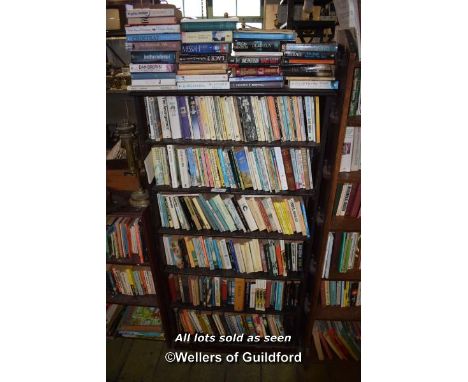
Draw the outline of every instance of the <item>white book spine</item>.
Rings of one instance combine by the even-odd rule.
[[[176,229],[180,229],[180,226],[176,211],[174,204],[173,197],[168,195],[165,195],[164,197],[167,203],[168,209],[169,209],[169,213],[171,217],[172,224],[172,228]]]
[[[149,25],[127,26],[125,28],[127,35],[136,34],[146,34],[169,33],[180,33],[180,25],[176,24],[171,25]]]
[[[293,80],[289,80],[288,83],[290,89],[336,89],[333,85],[334,81],[326,81],[318,80],[310,81],[306,81],[298,80],[300,81]]]
[[[178,139],[182,138],[181,133],[180,120],[178,110],[177,100],[176,97],[172,96],[167,96],[169,97],[166,97],[168,112],[169,112],[169,118],[171,130],[171,134],[173,139]]]
[[[131,74],[132,73],[139,72],[172,72],[176,69],[176,65],[174,64],[154,63],[138,64],[134,64],[130,63],[129,65]]]
[[[171,127],[170,125],[169,114],[167,106],[166,97],[157,97],[160,118],[161,122],[162,132],[163,138],[171,138]]]
[[[351,169],[351,162],[352,150],[354,130],[353,127],[346,127],[344,140],[343,143],[341,160],[340,167],[340,172],[349,172]]]
[[[180,90],[213,90],[218,89],[225,90],[230,89],[230,85],[229,82],[225,81],[213,82],[214,81],[204,82],[195,82],[191,81],[193,82],[185,82],[177,83],[177,89]]]
[[[262,266],[260,254],[260,248],[259,243],[257,239],[254,239],[249,241],[250,248],[251,252],[253,255],[253,259],[254,271],[257,272],[261,272],[263,271]]]
[[[140,8],[137,8],[133,9],[128,9],[126,10],[126,14],[128,18],[133,17],[153,17],[170,16],[174,16],[175,14],[175,8],[160,8],[156,9]]]
[[[223,240],[220,240],[220,250],[222,250],[222,259],[224,263],[225,267],[225,269],[232,269],[232,265],[230,261],[229,255],[228,253],[225,239],[221,239]]]
[[[183,149],[177,149],[178,163],[179,171],[182,187],[183,188],[189,188],[191,187],[190,178],[188,171],[188,165],[186,153],[185,148],[181,148]]]
[[[276,160],[278,173],[280,178],[281,185],[281,189],[284,190],[288,190],[287,180],[286,177],[283,160],[280,147],[274,147],[274,151]]]
[[[127,85],[127,91],[148,91],[167,90],[177,90],[177,86],[175,85],[150,85],[146,86],[138,85],[137,86],[133,85],[129,85],[128,87]]]
[[[244,262],[246,266],[246,272],[249,273],[253,273],[254,271],[253,263],[252,258],[250,253],[250,249],[247,241],[242,244]]]
[[[152,86],[157,85],[155,86],[164,85],[162,86],[171,85],[176,85],[176,80],[174,79],[132,79],[132,86]]]
[[[182,32],[181,37],[182,43],[193,43],[226,42],[232,42],[233,34],[232,36],[232,31],[199,31],[195,32]]]
[[[358,171],[360,168],[360,162],[361,130],[359,127],[354,127],[353,140],[353,144],[350,170],[353,171]]]
[[[244,196],[241,196],[237,201],[242,212],[249,227],[250,232],[251,231],[255,231],[259,229],[258,228],[253,217],[249,207]]]
[[[167,149],[169,165],[170,172],[171,178],[171,184],[173,188],[178,188],[179,186],[179,181],[177,173],[177,163],[174,150],[174,146],[172,145],[167,145]]]

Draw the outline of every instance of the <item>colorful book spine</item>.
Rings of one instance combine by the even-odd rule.
[[[177,41],[181,39],[181,34],[179,33],[157,33],[153,34],[143,34],[127,35],[127,42],[144,42],[149,41],[147,42],[158,41]]]
[[[231,49],[231,45],[227,43],[201,43],[185,44],[183,43],[181,47],[181,54],[213,54],[226,53],[224,54],[230,53]]]

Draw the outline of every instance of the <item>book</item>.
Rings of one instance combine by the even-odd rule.
[[[337,90],[339,85],[339,81],[336,80],[332,81],[299,81],[295,80],[291,81],[291,79],[288,83],[289,88],[292,89],[324,89]]]
[[[353,142],[354,128],[350,126],[346,127],[341,154],[340,172],[347,172],[351,171],[351,163],[353,147]]]
[[[132,64],[132,63],[128,66],[130,67],[130,71],[131,73],[140,72],[171,72],[175,71],[177,65],[173,64],[153,63],[136,64]]]
[[[183,18],[181,21],[181,30],[185,32],[208,31],[232,31],[236,29],[236,25],[240,20],[236,17],[230,17],[228,18],[206,19],[193,19]]]
[[[129,25],[125,26],[125,30],[127,35],[136,34],[143,34],[164,33],[180,33],[180,25],[176,24],[171,24],[163,25]]]
[[[161,63],[174,64],[176,60],[176,52],[131,52],[131,62],[134,64],[157,63]]]
[[[198,75],[194,74],[193,75],[187,74],[189,75],[177,75],[176,78],[177,82],[205,82],[228,81],[228,74],[202,74]]]
[[[229,83],[228,81],[220,81],[198,82],[190,82],[186,81],[188,82],[181,82],[177,83],[177,89],[180,90],[202,90],[223,89],[228,89],[230,88]]]
[[[173,51],[177,52],[180,51],[181,45],[181,41],[159,41],[155,42],[125,42],[125,48],[129,51],[160,51],[158,52],[167,51]]]
[[[262,30],[237,30],[233,32],[233,40],[269,40],[290,41],[294,41],[297,36],[296,32],[289,30],[281,29],[283,30],[277,30],[273,29],[269,30],[264,29]]]
[[[179,20],[179,18],[174,16],[165,16],[163,17],[128,17],[127,20],[127,25],[131,26],[136,25],[134,26],[147,25],[156,25],[160,24],[162,25],[177,24]]]
[[[219,42],[223,42],[228,43],[232,42],[232,31],[225,30],[227,31],[212,31],[190,32],[182,32],[181,37],[182,43],[202,43]]]
[[[310,44],[292,43],[287,43],[283,45],[283,50],[288,51],[306,51],[329,52],[337,52],[338,50],[338,44],[334,43],[327,44],[323,43]]]
[[[127,42],[144,42],[149,41],[147,42],[158,41],[176,41],[181,40],[181,34],[179,33],[150,33],[146,34],[133,34],[127,35]]]
[[[139,17],[162,17],[173,16],[179,18],[181,17],[181,11],[173,5],[165,4],[158,4],[157,7],[146,8],[142,8],[126,9],[126,15],[128,18]]]
[[[181,48],[181,53],[185,55],[190,54],[200,55],[201,54],[226,54],[230,53],[231,49],[231,44],[227,43],[192,43],[188,44],[183,42]]]

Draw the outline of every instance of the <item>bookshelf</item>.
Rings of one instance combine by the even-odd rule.
[[[106,264],[111,265],[121,265],[130,266],[134,269],[150,267],[154,285],[156,290],[156,294],[140,295],[130,295],[106,293],[106,303],[130,306],[157,307],[160,311],[161,320],[164,333],[168,330],[166,324],[168,321],[166,316],[166,310],[161,308],[164,304],[161,298],[161,291],[163,287],[160,276],[158,276],[159,270],[156,264],[153,226],[151,216],[150,208],[137,208],[126,206],[116,206],[107,209],[107,216],[138,218],[141,220],[140,231],[142,238],[142,249],[144,253],[144,259],[143,263],[136,255],[129,258],[106,258]]]
[[[284,88],[281,89],[242,89],[197,91],[185,90],[149,91],[131,91],[127,93],[135,98],[138,135],[144,158],[148,154],[153,146],[163,146],[167,145],[213,147],[217,148],[250,146],[257,147],[268,147],[309,148],[313,156],[312,169],[314,184],[313,190],[284,191],[276,193],[246,189],[221,189],[204,187],[182,188],[173,188],[169,186],[155,186],[153,181],[149,186],[151,215],[154,219],[155,250],[158,255],[154,259],[155,275],[161,275],[161,309],[167,319],[165,331],[166,337],[173,347],[212,351],[230,351],[234,348],[252,351],[264,351],[272,347],[272,343],[246,343],[238,344],[208,343],[184,344],[174,341],[179,331],[176,314],[174,308],[218,313],[263,314],[285,317],[286,334],[292,335],[293,339],[292,343],[275,344],[275,349],[289,351],[296,350],[304,344],[303,337],[305,328],[303,311],[305,294],[305,285],[308,281],[308,269],[311,256],[312,244],[316,229],[318,196],[320,192],[325,147],[329,129],[333,129],[338,122],[336,110],[338,91],[328,90],[292,90]],[[302,142],[238,142],[218,140],[214,141],[183,139],[164,139],[160,141],[154,141],[149,138],[144,97],[171,96],[231,96],[235,95],[258,96],[320,96],[320,110],[321,130],[320,143],[306,141]],[[307,213],[307,222],[311,234],[309,238],[301,234],[288,235],[275,232],[260,231],[248,232],[239,231],[229,232],[221,232],[213,230],[185,230],[162,227],[157,198],[158,193],[183,194],[191,193],[204,194],[270,196],[274,195],[287,196],[299,196],[303,198]],[[177,235],[189,237],[205,236],[215,238],[228,238],[303,241],[303,272],[288,272],[288,276],[273,276],[268,273],[238,273],[233,270],[211,270],[207,268],[187,268],[181,269],[166,264],[163,235]],[[234,311],[232,306],[210,307],[171,302],[168,279],[170,274],[177,275],[200,276],[209,276],[225,278],[239,278],[247,280],[258,279],[276,281],[291,281],[300,282],[299,299],[297,306],[277,311],[270,308],[263,312],[249,308],[247,303],[242,311]]]
[[[317,265],[310,295],[311,304],[307,322],[306,336],[305,340],[311,350],[310,358],[318,361],[318,356],[314,345],[312,332],[316,321],[341,321],[360,322],[361,314],[360,306],[343,307],[339,306],[324,306],[321,301],[321,284],[324,279],[321,274],[326,261],[327,241],[329,233],[356,232],[361,233],[361,219],[349,216],[335,216],[334,207],[337,190],[340,184],[348,183],[354,186],[361,182],[361,171],[340,172],[342,149],[345,138],[346,126],[361,127],[361,116],[349,116],[351,98],[352,96],[354,72],[356,68],[360,68],[360,62],[355,53],[346,53],[346,73],[343,81],[342,106],[339,124],[335,134],[330,137],[325,160],[327,171],[324,172],[324,182],[319,203],[323,218],[316,241]],[[330,270],[326,280],[333,282],[361,282],[361,271],[355,267],[342,274],[337,269],[338,260],[336,252],[332,252]],[[334,361],[339,361],[335,354]]]

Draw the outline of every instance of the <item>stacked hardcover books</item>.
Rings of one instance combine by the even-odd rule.
[[[289,89],[338,89],[338,81],[335,80],[335,65],[338,46],[336,43],[295,44],[287,43],[283,45],[282,71],[288,82]]]
[[[124,337],[135,338],[141,338],[164,339],[164,333],[162,326],[159,309],[155,307],[131,306],[127,306],[125,313],[121,320],[117,330],[119,334]]]
[[[179,58],[179,66],[177,72],[177,88],[182,90],[193,89],[229,89],[227,69],[227,58],[231,51],[231,43],[238,18],[211,19],[184,19],[181,21],[182,39],[181,54]]]
[[[292,31],[284,30],[279,31],[275,30],[240,30],[234,32],[234,38],[233,47],[234,53],[230,60],[229,65],[231,69],[230,83],[230,87],[234,89],[239,88],[282,88],[284,84],[284,80],[279,65],[283,54],[281,50],[283,42],[294,42],[296,38],[296,33]]]
[[[128,23],[126,27],[126,47],[131,53],[130,71],[131,75],[131,85],[127,90],[176,90],[176,68],[177,56],[180,49],[180,24],[181,12],[174,5],[164,4],[157,4],[147,8],[127,9],[127,15]]]

